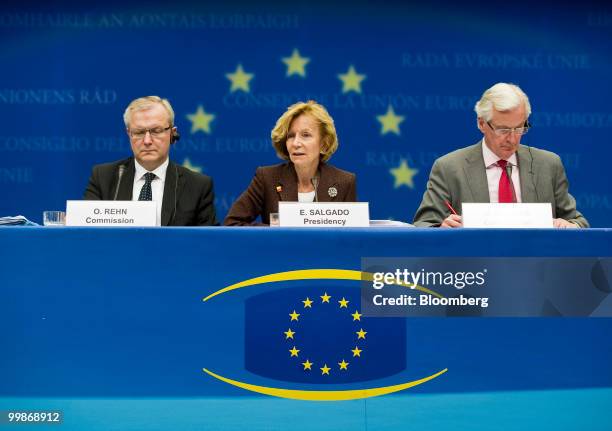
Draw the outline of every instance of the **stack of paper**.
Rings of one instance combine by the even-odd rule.
[[[393,220],[370,220],[370,227],[414,227],[414,225],[407,223],[399,221]]]
[[[35,223],[30,221],[26,218],[24,216],[18,215],[20,216],[10,217],[0,217],[0,226],[37,226],[39,225]]]

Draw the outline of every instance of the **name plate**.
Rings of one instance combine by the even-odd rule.
[[[365,202],[337,203],[325,202],[310,203],[291,202],[279,202],[279,224],[283,227],[365,227],[369,226],[369,204]]]
[[[462,203],[462,218],[464,227],[473,228],[553,228],[552,208],[550,203]]]
[[[151,201],[67,201],[66,210],[66,226],[122,226],[141,227],[156,226],[157,202]]]

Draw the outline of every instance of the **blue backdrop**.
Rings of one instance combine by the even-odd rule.
[[[257,166],[278,163],[269,139],[271,127],[290,103],[313,98],[326,105],[336,122],[341,147],[331,163],[358,174],[358,198],[371,202],[371,217],[411,220],[421,198],[433,160],[448,151],[475,143],[479,138],[473,105],[485,89],[500,80],[519,84],[531,98],[533,129],[522,142],[559,153],[563,159],[578,206],[596,228],[608,225],[612,199],[606,154],[611,142],[612,117],[610,99],[612,8],[602,2],[579,2],[572,6],[545,2],[514,2],[508,5],[443,1],[426,5],[407,2],[243,2],[221,5],[215,2],[161,3],[108,2],[104,4],[4,3],[0,12],[0,216],[21,214],[40,223],[42,210],[64,208],[65,200],[81,198],[93,164],[120,159],[131,154],[121,115],[131,99],[153,93],[170,99],[176,111],[176,123],[183,137],[170,154],[175,161],[214,177],[219,217],[224,217],[235,198],[246,188]]]

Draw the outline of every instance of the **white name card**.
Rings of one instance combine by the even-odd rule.
[[[308,203],[295,202],[279,202],[279,224],[283,227],[365,227],[369,226],[369,204],[365,202],[337,203],[327,202]]]
[[[67,201],[66,210],[66,226],[126,226],[139,227],[156,226],[157,202],[151,201]]]
[[[552,208],[550,203],[462,203],[462,218],[464,227],[473,228],[553,228]]]

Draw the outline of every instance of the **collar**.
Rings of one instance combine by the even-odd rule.
[[[500,158],[494,153],[491,150],[486,144],[484,137],[483,136],[482,143],[482,153],[484,161],[485,167],[489,168],[492,166],[496,166],[498,161]],[[518,166],[516,152],[507,160],[510,165],[514,167]]]
[[[155,174],[157,178],[159,178],[162,182],[166,182],[165,181],[166,174],[169,163],[169,158],[167,158],[161,165],[151,172]],[[149,171],[140,165],[136,159],[134,159],[135,165],[135,180],[137,181],[143,178],[144,175]]]

